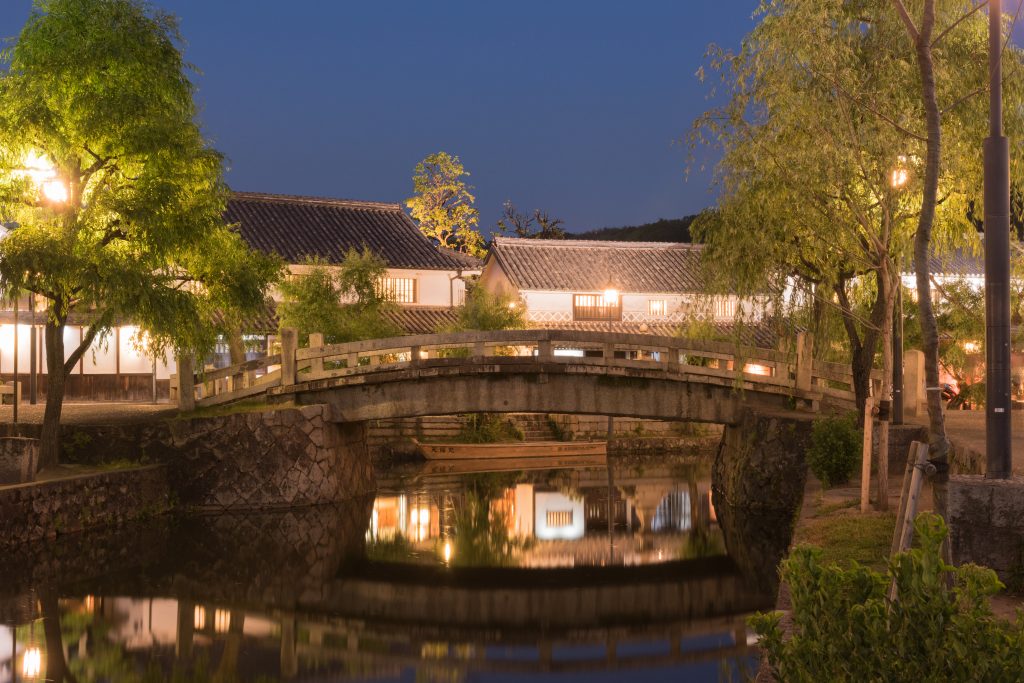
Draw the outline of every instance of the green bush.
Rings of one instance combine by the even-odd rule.
[[[825,417],[815,421],[812,428],[811,443],[807,456],[810,469],[826,488],[846,482],[856,470],[862,452],[862,431],[857,427],[856,413],[847,416]]]
[[[919,548],[890,559],[887,574],[880,574],[855,563],[845,570],[834,564],[822,566],[819,550],[805,546],[797,547],[781,565],[781,579],[789,586],[792,598],[792,629],[786,634],[780,626],[781,613],[758,614],[749,621],[761,638],[760,645],[779,683],[807,683],[823,681],[874,681],[920,683],[956,681],[1019,681],[1024,671],[1024,618],[1019,613],[1016,625],[993,616],[987,599],[1003,588],[992,570],[970,564],[955,568],[942,562],[941,547],[947,529],[939,516],[930,513],[919,516],[915,525]],[[895,577],[898,598],[891,602],[887,595]]]

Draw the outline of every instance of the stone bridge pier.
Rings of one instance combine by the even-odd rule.
[[[778,581],[776,568],[788,549],[803,499],[808,469],[805,454],[809,443],[813,416],[791,413],[775,413],[746,410],[736,423],[725,427],[712,471],[712,502],[730,554],[747,577],[757,582],[763,589],[775,591]]]

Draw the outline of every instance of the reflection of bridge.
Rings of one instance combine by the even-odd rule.
[[[748,643],[741,619],[752,611],[769,607],[774,597],[752,584],[727,557],[717,557],[644,566],[533,570],[428,567],[366,561],[362,548],[370,512],[368,504],[192,519],[162,528],[157,536],[118,533],[61,537],[45,553],[50,563],[35,562],[30,556],[0,558],[0,573],[11,580],[0,587],[0,597],[43,591],[60,596],[162,596],[177,601],[176,612],[144,610],[150,620],[168,617],[172,622],[156,629],[175,638],[179,655],[235,638],[277,652],[283,675],[301,675],[325,662],[336,662],[343,671],[393,671],[396,665],[461,673],[476,671],[580,671],[648,665],[677,666],[741,655]]]
[[[326,403],[332,407],[335,421],[360,421],[373,419],[476,412],[535,412],[595,414],[733,424],[743,405],[767,409],[816,408],[822,399],[852,405],[849,368],[810,360],[807,344],[799,343],[796,358],[779,351],[741,347],[732,344],[646,335],[547,330],[506,331],[412,336],[297,349],[294,331],[284,330],[281,354],[193,376],[183,359],[181,388],[175,388],[182,408],[220,404],[260,395],[272,401],[294,400],[301,404]]]

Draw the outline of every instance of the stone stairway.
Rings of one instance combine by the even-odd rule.
[[[516,413],[508,416],[512,422],[522,433],[525,441],[529,442],[546,441],[552,441],[557,440],[557,435],[553,430],[546,414],[540,413]]]

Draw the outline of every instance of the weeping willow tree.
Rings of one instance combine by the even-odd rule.
[[[151,353],[172,349],[201,353],[212,347],[218,333],[217,319],[232,324],[263,307],[267,287],[280,269],[277,260],[254,254],[222,219],[228,191],[222,179],[222,157],[206,143],[195,120],[194,89],[181,54],[176,20],[139,0],[37,0],[17,41],[1,55],[5,69],[0,74],[0,218],[9,232],[0,244],[0,296],[29,291],[46,302],[45,335],[47,382],[40,465],[56,464],[59,451],[59,429],[66,378],[89,347],[121,320],[130,320],[140,328]],[[73,314],[87,321],[82,340],[65,349],[65,327]]]
[[[759,22],[735,53],[712,46],[699,75],[711,82],[711,98],[724,102],[697,118],[689,137],[692,148],[709,143],[724,151],[715,176],[720,193],[717,209],[697,219],[693,232],[706,244],[705,257],[718,286],[728,286],[745,295],[770,287],[780,293],[797,283],[812,294],[806,301],[813,307],[837,311],[843,324],[858,406],[863,409],[876,359],[881,351],[883,374],[882,398],[889,398],[892,357],[891,337],[900,273],[907,267],[920,221],[928,148],[916,55],[900,17],[889,0],[764,0],[756,11]],[[936,254],[960,246],[975,250],[981,246],[967,214],[971,202],[981,200],[979,149],[986,132],[986,78],[986,22],[967,1],[940,2],[936,23],[946,29],[934,48],[943,118],[944,154],[930,248]],[[1019,82],[1008,86],[1007,101],[1022,102]],[[1006,128],[1020,131],[1020,106],[1007,106],[1015,113]],[[1019,68],[1020,55],[1014,50],[1009,59]]]

